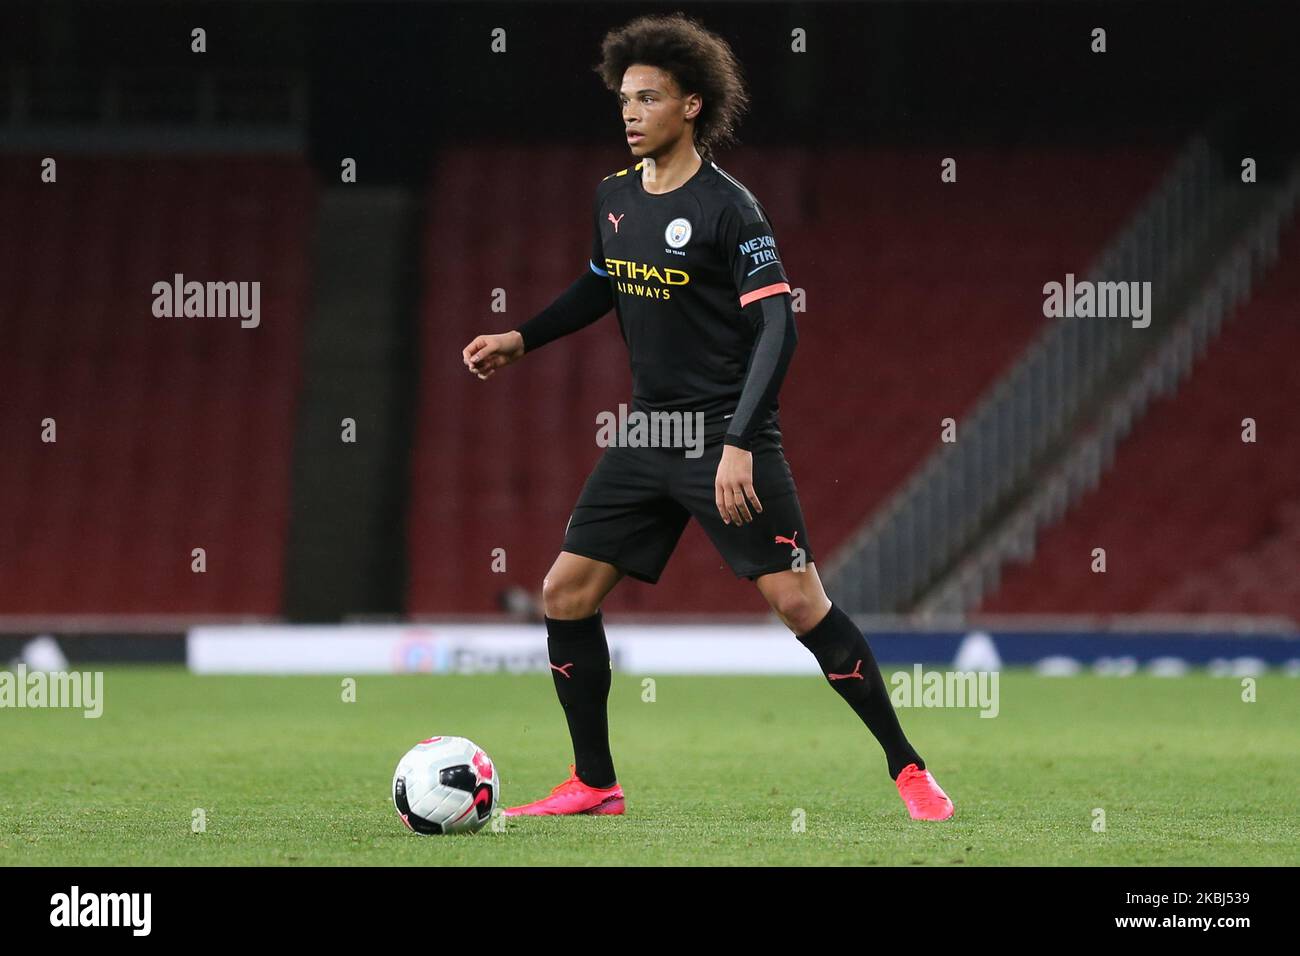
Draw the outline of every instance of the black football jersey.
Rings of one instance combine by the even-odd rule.
[[[590,268],[610,281],[620,328],[628,347],[633,381],[633,407],[638,410],[704,412],[707,441],[721,439],[741,395],[755,338],[754,325],[742,310],[752,302],[791,291],[772,229],[762,206],[748,189],[709,160],[680,187],[660,195],[647,192],[642,181],[642,162],[607,177],[597,187]],[[779,437],[775,402],[754,432]]]

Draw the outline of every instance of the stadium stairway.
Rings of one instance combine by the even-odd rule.
[[[333,621],[352,616],[396,615],[404,605],[404,542],[409,445],[416,376],[414,348],[419,217],[415,197],[401,187],[367,187],[354,184],[336,186],[322,193],[313,245],[313,316],[304,341],[304,374],[294,450],[292,511],[286,563],[285,615],[293,621]]]
[[[1000,585],[980,606],[984,612],[1181,613],[1208,612],[1287,616],[1300,622],[1300,431],[1295,422],[1294,362],[1300,351],[1300,326],[1296,325],[1296,303],[1300,301],[1300,226],[1294,220],[1282,236],[1277,263],[1244,306],[1227,323],[1182,389],[1155,401],[1115,454],[1113,466],[1064,518],[1039,536],[1031,563],[1007,565]],[[1107,573],[1092,573],[1090,551],[1099,546],[1107,551]],[[1253,419],[1257,431],[1254,442],[1243,441],[1244,419]]]
[[[1101,253],[1068,269],[1084,282],[1149,282],[1144,313],[1077,318],[1070,313],[1042,321],[1040,332],[1004,374],[993,378],[947,442],[935,439],[929,456],[834,558],[825,573],[849,610],[859,613],[902,612],[959,615],[974,607],[996,582],[1001,562],[1032,553],[1035,532],[1053,520],[1094,477],[1153,391],[1188,368],[1191,355],[1216,333],[1226,313],[1249,291],[1250,280],[1276,257],[1277,236],[1295,189],[1275,181],[1285,163],[1270,166],[1270,184],[1243,184],[1222,150],[1222,127],[1192,139]],[[1035,290],[1041,316],[1047,276],[1040,274]]]

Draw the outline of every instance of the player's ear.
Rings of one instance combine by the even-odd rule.
[[[697,118],[702,108],[702,102],[698,94],[691,94],[686,97],[685,102],[684,119],[693,119]]]

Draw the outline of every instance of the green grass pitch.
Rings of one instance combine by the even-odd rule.
[[[343,703],[340,677],[199,677],[171,667],[113,667],[105,671],[103,717],[85,720],[78,711],[0,709],[0,865],[194,865],[833,864],[1293,865],[1300,861],[1300,759],[1300,686],[1292,677],[1261,677],[1257,703],[1242,702],[1240,680],[1207,676],[1049,679],[1014,670],[1002,674],[999,716],[987,720],[974,710],[902,708],[903,725],[958,808],[948,823],[912,822],[889,779],[878,746],[845,704],[817,677],[661,677],[652,702],[643,701],[642,677],[616,674],[610,704],[612,743],[629,810],[623,817],[511,818],[502,831],[455,837],[419,837],[404,830],[391,805],[389,782],[398,757],[414,742],[434,734],[469,736],[488,751],[499,769],[505,805],[539,798],[566,776],[572,752],[549,675],[359,676],[355,702]],[[206,813],[206,832],[191,832],[194,809]],[[1094,808],[1105,810],[1105,832],[1094,831]],[[799,809],[806,815],[803,833],[793,825]]]

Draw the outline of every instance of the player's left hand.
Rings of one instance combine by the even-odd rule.
[[[720,515],[725,524],[741,525],[753,521],[749,505],[752,503],[755,512],[762,513],[762,507],[753,487],[752,476],[753,457],[751,452],[731,445],[725,445],[715,480],[715,501]]]

